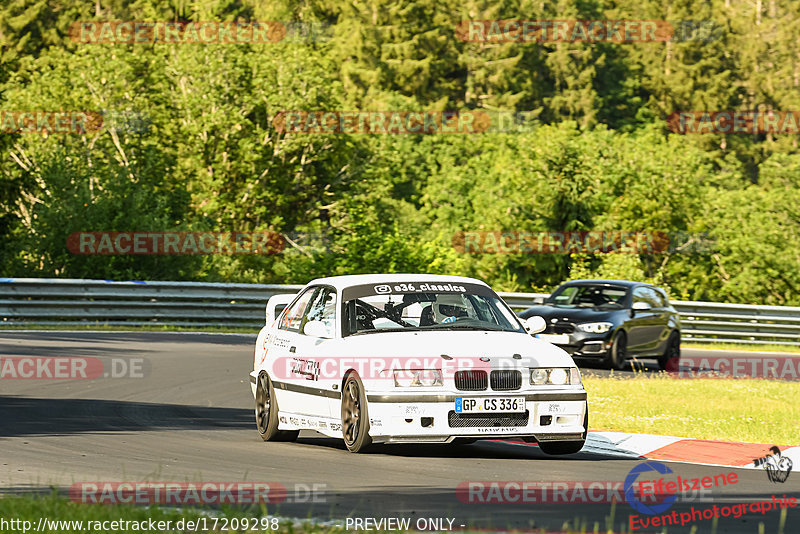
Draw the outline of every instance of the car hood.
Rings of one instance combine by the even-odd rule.
[[[623,309],[605,310],[599,310],[592,308],[570,308],[542,305],[529,308],[520,314],[520,317],[527,318],[538,315],[544,318],[547,323],[551,318],[556,318],[562,321],[566,320],[571,322],[580,323],[611,320],[616,315],[624,311]]]
[[[525,333],[473,331],[422,331],[418,332],[385,332],[355,335],[339,340],[321,340],[316,343],[319,356],[366,358],[405,359],[417,359],[424,358],[426,362],[450,361],[457,365],[459,360],[469,360],[473,363],[485,357],[490,360],[482,364],[491,367],[529,367],[550,366],[571,367],[575,366],[571,357],[562,349]],[[446,360],[440,356],[445,355],[454,360]],[[513,358],[516,353],[521,358]]]

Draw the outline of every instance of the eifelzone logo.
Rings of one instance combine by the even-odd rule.
[[[384,285],[380,285],[374,286],[374,291],[378,294],[387,294],[391,292],[391,288],[389,285],[383,284]]]

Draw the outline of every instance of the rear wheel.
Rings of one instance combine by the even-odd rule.
[[[356,453],[364,451],[372,442],[369,432],[369,419],[366,400],[363,384],[357,374],[351,374],[346,379],[342,394],[341,411],[342,428],[345,444],[349,451]]]
[[[677,369],[680,356],[680,335],[676,330],[670,334],[664,354],[658,358],[659,368],[663,370],[672,370]]]
[[[623,370],[625,366],[627,358],[627,338],[624,331],[619,331],[614,338],[612,345],[603,361],[604,365],[612,369]]]
[[[256,391],[255,404],[255,415],[258,431],[264,441],[294,441],[297,437],[300,431],[282,431],[278,430],[278,407],[271,380],[266,373],[261,373],[258,378]]]

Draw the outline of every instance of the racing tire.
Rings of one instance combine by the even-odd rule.
[[[661,370],[667,370],[672,367],[677,369],[680,356],[680,334],[676,331],[674,331],[670,334],[664,354],[658,358],[658,365]]]
[[[539,447],[542,452],[549,455],[560,455],[573,454],[579,452],[584,447],[588,431],[588,406],[584,418],[584,432],[581,440],[567,441],[539,442]]]
[[[356,373],[352,373],[347,376],[342,392],[341,411],[342,432],[345,445],[350,452],[357,453],[365,451],[371,444],[372,440],[369,434],[369,418],[365,392],[362,382]]]
[[[271,380],[266,373],[261,373],[258,377],[255,400],[255,415],[258,431],[263,441],[295,441],[300,431],[282,431],[278,429],[278,407]]]
[[[604,366],[616,370],[623,370],[627,361],[627,337],[624,331],[619,331],[614,338],[612,345],[603,361]]]

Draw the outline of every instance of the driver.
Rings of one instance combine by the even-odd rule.
[[[469,317],[468,309],[461,295],[455,294],[438,294],[432,306],[433,310],[434,319],[437,324],[444,324],[454,322],[458,317]]]

